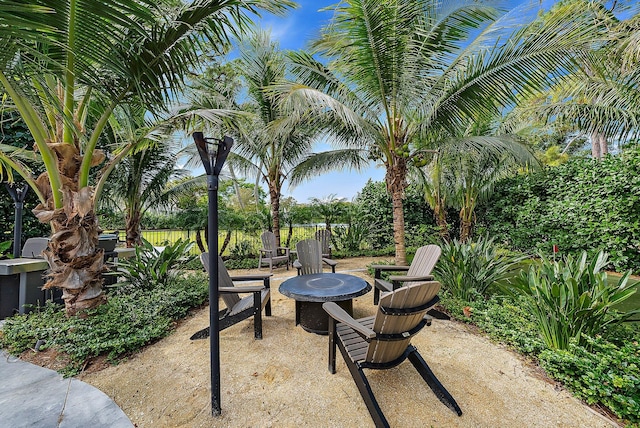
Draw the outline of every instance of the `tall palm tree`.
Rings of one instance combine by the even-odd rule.
[[[252,114],[244,129],[239,136],[235,152],[229,158],[229,164],[246,176],[254,177],[267,185],[270,201],[270,213],[272,221],[272,230],[276,237],[277,243],[280,246],[280,204],[283,186],[288,179],[292,170],[309,156],[318,133],[318,127],[311,122],[302,119],[292,121],[287,111],[283,110],[274,97],[266,90],[272,85],[284,79],[287,69],[284,53],[278,49],[278,45],[270,40],[270,34],[266,32],[257,32],[249,40],[240,45],[240,56],[234,64],[244,80],[247,91],[247,98],[241,107]]]
[[[514,28],[516,17],[521,21],[531,16],[521,10],[507,15],[486,2],[466,1],[406,0],[385,1],[371,0],[350,0],[335,5],[333,19],[323,30],[319,39],[313,43],[314,52],[327,59],[323,63],[310,54],[300,53],[292,55],[297,83],[284,83],[273,88],[294,114],[308,114],[308,109],[326,121],[329,135],[337,142],[359,153],[358,159],[381,163],[386,169],[386,184],[393,203],[395,258],[396,264],[406,264],[403,199],[409,165],[425,165],[444,142],[459,136],[478,118],[493,117],[514,103],[516,93],[531,93],[546,85],[552,75],[564,72],[572,66],[570,59],[592,39],[588,12],[578,7],[559,7],[543,21],[536,20]]]
[[[640,3],[630,2],[633,9],[626,10],[630,17],[622,20],[617,17],[615,9],[609,9],[611,3],[599,2],[590,2],[587,6],[591,8],[599,29],[603,34],[604,39],[597,43],[589,53],[577,59],[579,66],[556,82],[544,96],[524,99],[510,115],[503,128],[508,131],[516,130],[530,123],[541,121],[552,127],[572,127],[574,132],[581,133],[590,139],[592,158],[599,159],[608,153],[608,144],[613,138],[622,141],[640,136],[640,70],[637,65],[640,55]],[[625,1],[612,3],[619,7],[625,3]]]
[[[104,301],[102,286],[103,255],[97,248],[98,224],[95,207],[102,184],[116,164],[124,158],[134,146],[124,146],[114,153],[93,181],[91,168],[102,164],[107,155],[96,147],[114,111],[127,104],[142,104],[152,112],[160,109],[182,84],[185,75],[201,61],[200,51],[206,39],[223,51],[228,45],[228,36],[246,28],[249,23],[248,13],[255,13],[260,9],[279,13],[292,4],[289,0],[196,0],[184,2],[169,0],[116,0],[105,2],[98,0],[35,0],[26,5],[12,2],[12,7],[0,8],[0,83],[9,99],[29,128],[47,172],[37,178],[31,176],[28,170],[5,153],[0,154],[1,161],[21,174],[38,195],[41,203],[35,211],[40,221],[51,223],[53,232],[46,256],[50,266],[49,280],[44,287],[62,287],[67,315],[96,306]]]

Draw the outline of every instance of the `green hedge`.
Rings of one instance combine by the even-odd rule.
[[[607,157],[600,161],[589,159],[574,159],[563,165],[512,178],[499,183],[491,200],[478,212],[480,222],[493,237],[514,249],[529,253],[540,251],[550,255],[553,244],[558,245],[561,253],[576,255],[585,250],[592,254],[601,249],[609,253],[612,266],[618,271],[632,269],[635,273],[640,272],[640,149],[635,147],[620,155]]]

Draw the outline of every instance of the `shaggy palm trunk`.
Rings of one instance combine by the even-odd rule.
[[[128,212],[125,219],[126,237],[126,246],[129,248],[142,244],[141,216],[140,212],[136,211]]]
[[[65,158],[62,153],[58,153],[60,169],[64,174],[65,187],[63,188],[64,204],[62,208],[55,209],[50,185],[46,172],[38,178],[38,187],[47,197],[46,205],[40,204],[34,209],[34,213],[41,222],[50,224],[53,231],[48,248],[44,253],[45,258],[49,264],[48,279],[43,288],[48,289],[61,288],[67,316],[72,316],[103,304],[106,300],[104,295],[102,274],[105,269],[102,249],[98,248],[98,236],[99,232],[98,221],[94,208],[93,190],[90,186],[78,190],[74,180],[69,178],[75,176],[79,162],[68,161],[71,159],[76,160],[80,157],[72,156]]]
[[[436,223],[438,228],[438,232],[441,239],[445,242],[450,242],[451,238],[450,237],[447,220],[446,219],[446,210],[443,203],[440,199],[434,206],[434,214]]]
[[[472,211],[465,207],[460,212],[460,242],[466,242],[470,241],[473,224],[473,211]]]
[[[407,162],[406,158],[393,155],[393,162],[388,166],[385,178],[387,189],[392,198],[394,242],[395,248],[395,265],[404,266],[407,264],[406,259],[405,234],[405,225],[403,209],[403,205],[404,193],[407,186],[406,180],[407,168]]]

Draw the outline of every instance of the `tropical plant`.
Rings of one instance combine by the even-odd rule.
[[[92,181],[93,167],[100,165],[108,157],[96,147],[113,113],[125,105],[142,105],[151,112],[161,111],[167,101],[182,85],[185,76],[204,58],[201,54],[205,40],[211,42],[206,48],[220,54],[229,46],[228,35],[244,30],[250,22],[247,13],[256,13],[260,9],[278,13],[294,3],[287,0],[268,1],[196,0],[187,2],[135,0],[98,1],[41,0],[24,4],[15,3],[0,10],[0,38],[3,48],[0,57],[0,82],[9,101],[27,125],[47,172],[36,179],[20,161],[4,151],[0,152],[0,163],[22,175],[39,197],[40,204],[35,211],[40,221],[51,224],[53,231],[49,248],[45,254],[51,267],[46,287],[63,288],[67,315],[104,303],[101,275],[104,254],[97,249],[98,223],[95,208],[102,185],[115,165],[135,147],[133,143],[113,151],[106,164]]]
[[[277,43],[272,41],[268,32],[256,31],[250,38],[239,43],[239,57],[231,64],[238,75],[243,79],[247,92],[232,94],[239,97],[235,104],[236,108],[244,113],[245,123],[238,122],[235,131],[236,139],[233,153],[228,157],[228,166],[240,174],[256,179],[256,188],[261,180],[265,183],[268,190],[270,205],[271,228],[276,237],[278,245],[280,245],[280,206],[283,186],[290,176],[290,171],[311,153],[314,140],[318,133],[317,128],[312,121],[291,121],[286,111],[282,109],[275,98],[266,91],[267,87],[283,79],[288,69],[284,53],[280,51]]]
[[[178,180],[191,174],[188,170],[176,167],[179,152],[177,142],[159,130],[158,125],[145,123],[140,111],[137,115],[132,112],[128,117],[118,120],[118,137],[125,139],[137,139],[136,149],[116,166],[110,179],[106,182],[100,203],[100,207],[115,209],[123,207],[125,215],[126,246],[142,245],[141,221],[147,210],[168,206],[171,202],[176,200],[180,192],[185,192],[184,185],[191,182],[182,181],[183,186],[168,186],[171,180]],[[193,197],[193,191],[188,192]],[[187,190],[192,190],[192,185]]]
[[[541,255],[539,264],[530,266],[529,271],[523,271],[514,282],[512,290],[516,293],[527,297],[526,304],[538,323],[540,333],[548,348],[567,350],[572,341],[583,346],[587,344],[587,338],[605,333],[607,328],[616,325],[640,312],[640,309],[623,313],[616,311],[615,306],[627,299],[636,292],[634,285],[628,282],[630,272],[625,273],[616,283],[609,283],[607,274],[603,269],[608,265],[607,254],[601,251],[589,260],[585,251],[578,259],[568,256],[562,260],[552,261]]]
[[[312,117],[325,125],[330,139],[346,147],[342,157],[353,161],[355,168],[374,160],[386,168],[386,186],[392,200],[396,265],[406,264],[403,198],[407,183],[407,172],[410,165],[424,166],[446,141],[458,138],[477,121],[499,116],[504,107],[514,105],[517,93],[534,93],[558,73],[563,73],[573,66],[572,56],[586,49],[593,36],[590,10],[576,5],[559,5],[539,19],[518,27],[512,33],[515,17],[522,22],[533,15],[521,8],[507,15],[492,7],[490,2],[463,1],[445,2],[430,0],[397,1],[362,0],[340,3],[333,7],[333,20],[322,30],[320,38],[313,43],[314,52],[291,54],[296,81],[279,85],[273,89],[291,109],[292,115]],[[293,181],[301,180],[305,175],[342,166],[309,158],[309,168],[301,168]],[[326,63],[316,59],[314,53],[326,57]],[[484,144],[475,144],[482,151]]]
[[[579,66],[559,80],[543,96],[525,97],[511,114],[505,125],[506,130],[520,128],[530,123],[539,123],[554,128],[569,128],[591,144],[591,154],[594,159],[601,159],[609,152],[608,143],[636,138],[640,133],[640,105],[637,94],[640,89],[640,71],[636,65],[640,56],[640,40],[637,35],[640,30],[640,6],[636,1],[623,1],[617,2],[585,2],[584,7],[593,10],[594,31],[598,31],[606,37],[595,44],[588,54],[576,58]]]
[[[496,288],[501,284],[513,277],[521,267],[520,263],[528,257],[524,255],[515,255],[499,249],[495,244],[493,239],[487,236],[478,238],[475,242],[463,242],[456,239],[441,244],[442,253],[434,269],[434,275],[442,284],[444,289],[451,293],[455,297],[470,302],[487,296],[492,287]]]
[[[336,194],[331,194],[323,198],[315,197],[308,198],[314,213],[314,215],[322,219],[325,224],[326,229],[331,233],[331,224],[336,222],[347,213],[348,205],[345,198],[338,198]]]
[[[123,279],[114,285],[118,292],[128,292],[139,289],[153,289],[159,287],[163,287],[179,273],[180,268],[190,262],[193,256],[189,256],[189,252],[194,243],[180,238],[172,244],[167,245],[161,249],[155,247],[143,238],[143,244],[135,247],[135,257],[121,260],[118,264],[116,271],[109,273]]]

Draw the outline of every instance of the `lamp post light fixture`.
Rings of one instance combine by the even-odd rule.
[[[22,216],[26,195],[29,188],[25,182],[21,187],[14,184],[4,183],[14,203],[15,208],[14,221],[13,258],[20,258],[22,243]]]
[[[194,132],[193,137],[207,176],[208,202],[208,251],[210,272],[209,277],[209,313],[210,323],[209,327],[210,353],[211,395],[212,415],[217,416],[221,414],[220,391],[220,361],[218,303],[218,242],[217,238],[218,232],[218,208],[217,195],[219,179],[219,175],[233,144],[233,139],[227,136],[222,139],[205,138],[202,132]]]

